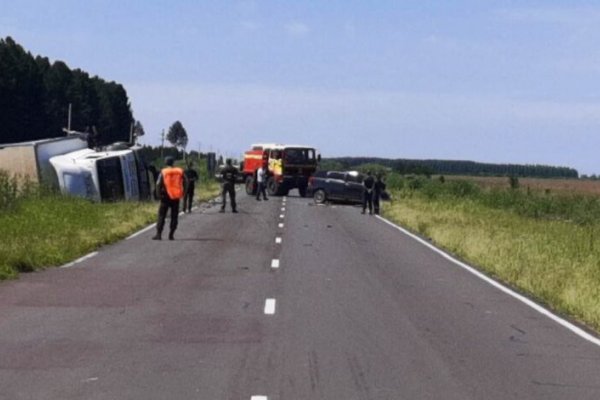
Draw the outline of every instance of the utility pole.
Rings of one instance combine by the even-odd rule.
[[[130,139],[129,141],[131,145],[135,144],[134,141],[134,122],[131,122],[130,127]]]
[[[70,133],[71,130],[71,126],[72,112],[72,103],[69,103],[68,112],[68,124],[67,129]]]

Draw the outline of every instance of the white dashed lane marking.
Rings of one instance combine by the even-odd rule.
[[[279,225],[279,228],[283,228],[284,226],[284,224],[283,223],[279,223],[278,227]]]
[[[271,267],[275,269],[279,268],[280,264],[279,260],[277,259],[273,259],[271,265]]]
[[[251,400],[268,400],[268,397],[267,396],[263,396],[259,395],[260,396],[253,396],[252,395]]]
[[[283,219],[284,217],[284,215],[282,214],[280,214],[280,218]]]
[[[266,299],[264,310],[264,313],[267,315],[271,315],[275,314],[276,304],[276,300],[272,298],[268,298],[270,299]]]
[[[282,242],[282,238],[280,237],[276,237],[275,241],[277,244],[281,244]]]

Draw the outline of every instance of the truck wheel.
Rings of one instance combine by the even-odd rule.
[[[272,196],[280,195],[280,186],[275,180],[273,177],[270,177],[267,182],[267,190],[269,195]]]
[[[250,176],[248,176],[245,181],[246,191],[247,195],[256,195],[257,189],[254,179]]]
[[[324,190],[320,189],[319,189],[315,191],[313,196],[315,203],[320,204],[321,204],[325,203],[326,199],[326,194]]]

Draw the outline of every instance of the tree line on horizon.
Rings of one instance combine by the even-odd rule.
[[[504,164],[483,163],[471,161],[453,160],[426,160],[392,159],[369,157],[339,157],[323,160],[329,163],[335,164],[342,169],[351,169],[361,165],[370,164],[382,165],[402,174],[437,175],[464,175],[497,176],[531,177],[544,178],[579,178],[577,169],[565,167],[542,165]]]
[[[0,143],[12,143],[64,136],[63,128],[67,128],[68,122],[69,104],[71,104],[71,130],[91,133],[92,145],[103,145],[119,141],[129,141],[131,127],[134,120],[127,94],[123,86],[113,81],[108,82],[96,76],[91,77],[88,73],[79,69],[72,70],[62,61],[51,62],[45,57],[32,55],[10,37],[0,40]]]

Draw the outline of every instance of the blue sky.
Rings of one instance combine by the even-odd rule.
[[[218,151],[228,156],[239,156],[251,143],[267,141],[310,144],[319,148],[323,156],[375,156],[397,158],[429,158],[570,166],[587,175],[600,172],[600,1],[366,1],[344,0],[314,1],[125,1],[0,1],[0,36],[11,36],[31,52],[125,85],[136,117],[147,130],[142,143],[159,144],[161,131],[179,119],[188,130],[190,148]]]

